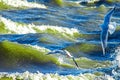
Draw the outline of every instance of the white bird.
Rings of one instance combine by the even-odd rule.
[[[113,34],[116,28],[116,23],[114,22],[109,22],[111,21],[111,17],[115,10],[115,7],[109,11],[105,16],[104,18],[104,22],[101,26],[101,30],[102,28],[100,39],[101,37],[101,42],[103,53],[104,54],[105,54],[105,50],[107,46],[108,35],[108,31],[110,34]]]
[[[71,54],[69,54],[71,53],[66,50],[55,50],[53,51],[48,53],[47,55],[52,54],[59,54],[66,55],[71,58],[72,58],[76,66],[78,67],[78,65],[74,58]]]

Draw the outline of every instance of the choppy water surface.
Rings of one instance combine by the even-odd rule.
[[[55,4],[56,3],[51,1],[53,0],[36,0],[36,3],[45,5],[48,8],[34,8],[20,9],[0,10],[0,26],[4,26],[5,27],[0,29],[0,69],[1,75],[5,72],[8,74],[19,72],[19,75],[25,75],[34,73],[38,72],[36,71],[42,72],[37,75],[39,76],[43,75],[45,72],[46,76],[50,73],[58,73],[54,76],[62,75],[66,75],[68,77],[67,75],[73,75],[75,76],[86,73],[95,74],[99,73],[100,74],[96,76],[102,75],[103,76],[105,75],[113,77],[113,79],[118,80],[119,80],[119,53],[120,53],[119,49],[120,39],[119,34],[120,36],[120,30],[119,26],[120,22],[120,9],[117,9],[113,15],[112,19],[110,19],[118,24],[117,29],[115,33],[111,35],[109,35],[108,44],[107,50],[105,55],[102,54],[102,51],[100,41],[100,37],[99,39],[101,28],[100,30],[100,25],[102,24],[104,16],[108,10],[112,8],[114,4],[115,3],[107,4],[103,4],[99,6],[92,5],[92,6],[83,5],[79,4],[82,0],[67,0],[64,2],[64,6],[59,6]],[[75,65],[72,61],[72,59],[70,59],[65,56],[59,54],[51,55],[45,55],[49,52],[53,50],[58,50],[61,49],[66,49],[75,57],[78,64],[80,68],[78,70]],[[35,1],[29,0],[27,1],[30,2],[34,2]],[[98,80],[102,80],[104,79],[100,77]],[[26,71],[28,71],[31,73],[25,72],[27,73],[22,73]],[[112,79],[108,79],[108,76],[107,78],[108,80],[112,80]],[[18,75],[17,73],[14,75]],[[79,79],[75,77],[74,77],[74,78]]]

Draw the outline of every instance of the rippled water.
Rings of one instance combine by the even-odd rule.
[[[6,72],[11,73],[18,72],[22,73],[26,71],[28,71],[32,74],[38,71],[42,73],[56,73],[60,75],[74,75],[76,76],[80,74],[89,73],[93,74],[97,72],[102,74],[103,75],[108,75],[112,77],[116,80],[119,80],[119,56],[120,50],[119,52],[120,36],[119,38],[120,33],[119,30],[120,30],[119,26],[120,20],[120,11],[118,8],[113,15],[112,20],[113,21],[117,23],[117,29],[114,34],[110,35],[109,34],[108,45],[107,50],[105,55],[102,54],[102,52],[99,35],[101,30],[99,26],[102,24],[104,16],[108,10],[112,8],[114,4],[115,3],[101,5],[99,6],[88,6],[79,4],[81,0],[67,0],[64,2],[64,6],[59,6],[55,4],[56,3],[51,1],[53,0],[36,0],[36,3],[40,4],[44,4],[47,8],[36,8],[18,9],[0,10],[0,26],[4,23],[5,28],[0,29],[0,72]],[[78,64],[80,68],[78,70],[75,65],[72,61],[72,59],[70,59],[65,56],[59,54],[51,55],[50,56],[46,55],[49,51],[62,49],[66,49],[75,57]],[[32,0],[27,0],[31,2],[35,2]],[[107,80],[111,80],[113,79],[109,79]]]

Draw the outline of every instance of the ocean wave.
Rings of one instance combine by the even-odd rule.
[[[52,51],[46,48],[35,45],[25,44],[26,46],[30,46],[36,49],[45,53]]]
[[[0,59],[3,61],[0,61],[1,65],[1,67],[15,67],[15,66],[17,67],[21,64],[37,63],[41,63],[52,62],[56,64],[57,64],[57,58],[56,58],[53,56],[46,56],[45,54],[47,50],[43,52],[43,50],[39,50],[39,52],[37,49],[30,47],[32,46],[27,46],[20,44],[12,42],[6,41],[2,41],[4,42],[0,42],[0,49],[1,53],[0,54],[1,54]]]
[[[39,33],[39,30],[44,32],[45,30],[50,29],[54,29],[52,30],[57,31],[61,33],[64,33],[72,35],[75,33],[79,33],[79,31],[77,29],[71,28],[72,29],[66,28],[55,26],[45,25],[37,26],[33,24],[28,24],[20,23],[22,24],[15,22],[14,22],[9,19],[3,18],[5,17],[0,17],[1,22],[3,22],[7,29],[8,29],[14,32],[20,34],[18,33],[22,34],[29,33],[34,33],[38,31],[36,30],[35,32],[34,28],[36,27],[38,30]],[[15,28],[19,27],[18,28],[18,29]],[[25,29],[26,26],[27,29]],[[30,31],[32,32],[27,32]],[[13,29],[10,29],[11,28]]]
[[[92,34],[88,33],[83,33],[78,30],[79,29],[73,28],[67,28],[60,26],[44,25],[34,25],[33,23],[27,24],[23,23],[15,22],[9,19],[2,17],[0,17],[0,25],[2,28],[0,29],[0,33],[5,34],[21,34],[36,33],[43,33],[47,34],[51,35],[50,34],[57,39],[64,39],[72,41],[78,41],[77,38],[92,39],[94,38],[99,39],[99,34],[97,33],[98,34],[90,33]],[[44,38],[40,40],[43,42],[44,42],[44,39],[46,42],[47,38],[47,37]],[[51,36],[47,36],[49,37]],[[48,38],[50,39],[52,38]]]
[[[119,80],[120,78],[120,46],[118,46],[117,48],[116,46],[115,53],[116,54],[115,61],[117,65],[117,68],[116,68],[112,70],[112,74],[114,75],[114,79],[117,80]]]
[[[11,0],[0,0],[1,4],[3,4],[5,5],[1,7],[5,8],[3,7],[8,5],[9,7],[20,8],[45,8],[46,10],[47,7],[45,5],[32,2],[28,2],[27,0],[13,0],[15,1]]]
[[[115,51],[116,55],[117,53],[116,60],[118,63],[117,62],[119,69],[120,67],[120,46],[118,46]]]
[[[0,58],[1,62],[0,60],[1,67],[8,68],[8,67],[11,68],[18,67],[23,64],[32,64],[36,63],[39,64],[46,63],[57,64],[55,65],[60,66],[70,68],[75,68],[75,65],[71,58],[66,58],[65,56],[59,55],[45,55],[51,50],[38,46],[40,47],[36,46],[19,44],[14,42],[7,41],[3,41],[1,42],[0,43],[0,51],[1,53]],[[110,61],[105,61],[99,62],[101,61],[95,61],[88,58],[82,57],[78,58],[76,58],[76,60],[78,64],[80,67],[81,68],[86,69],[97,68],[95,69],[100,68],[104,68],[109,67],[113,65]],[[94,68],[93,66],[94,64]]]
[[[7,73],[1,72],[0,74],[0,78],[3,79],[12,80],[10,79],[14,80],[18,79],[23,80],[21,79],[28,80],[64,80],[62,79],[67,80],[114,80],[111,76],[107,75],[104,76],[102,73],[98,72],[97,75],[95,72],[94,74],[90,73],[81,74],[74,76],[76,75],[65,75],[67,76],[56,74],[58,73],[54,74],[50,73],[44,74],[39,72],[39,71],[36,73],[32,73],[27,71],[23,73],[17,73],[19,72],[13,73],[9,74],[11,73]]]
[[[22,23],[14,22],[9,19],[3,18],[5,17],[0,17],[1,26],[4,28],[0,31],[3,32],[11,34],[13,33],[16,34],[20,34],[35,33],[46,33],[50,34],[55,35],[57,34],[58,36],[58,34],[64,36],[64,38],[67,37],[65,38],[71,39],[78,35],[79,33],[79,31],[77,29],[73,28],[66,28],[58,26],[45,25],[41,25],[27,24]]]
[[[43,64],[48,63],[55,64],[55,65],[69,68],[73,68],[75,67],[74,64],[70,64],[66,62],[61,62],[62,59],[57,58],[57,56],[51,55],[46,55],[50,50],[47,49],[42,47],[35,46],[23,44],[21,44],[14,42],[7,41],[3,41],[1,42],[0,43],[0,53],[1,51],[0,59],[1,61],[0,62],[1,66],[0,69],[3,68],[7,68],[5,69],[10,68],[8,69],[12,68],[10,69],[17,67],[19,67],[25,64],[25,65],[34,64]]]

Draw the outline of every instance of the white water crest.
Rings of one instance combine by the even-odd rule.
[[[47,48],[36,45],[24,44],[27,46],[29,46],[35,49],[37,49],[37,50],[45,53],[46,52],[50,52],[52,50],[47,49]]]
[[[93,3],[98,1],[100,0],[78,0],[74,1],[70,1],[68,2],[73,2],[78,3],[78,4],[82,2]]]
[[[62,34],[68,34],[72,36],[75,34],[73,33],[79,33],[79,31],[77,29],[73,28],[66,28],[58,26],[45,25],[41,25],[27,24],[23,24],[25,23],[21,24],[16,22],[14,22],[9,19],[3,18],[5,17],[0,17],[0,21],[4,23],[6,30],[8,30],[10,34],[12,32],[19,34],[35,33],[44,33],[48,31],[46,30],[52,30],[54,33],[54,31]]]
[[[31,33],[35,33],[35,29],[34,31],[31,26],[28,25],[28,26],[17,23],[3,17],[0,17],[0,21],[4,23],[6,31],[7,30],[9,30],[8,34],[9,33],[13,32],[16,33],[20,34]]]
[[[0,74],[0,78],[5,77],[12,78],[14,80],[18,79],[29,80],[104,80],[102,79],[107,80],[115,80],[110,76],[109,75],[103,76],[97,76],[94,74],[89,73],[81,74],[74,76],[76,75],[65,75],[67,76],[60,75],[56,73],[57,74],[48,73],[46,74],[40,73],[38,70],[37,73],[32,73],[27,71],[23,73],[17,73],[19,72],[13,73],[9,74],[11,73],[1,72]]]
[[[23,7],[32,8],[47,8],[45,5],[36,3],[34,2],[29,2],[26,0],[0,0],[0,2],[3,2],[7,5],[9,5],[13,7],[22,7],[25,8]]]

